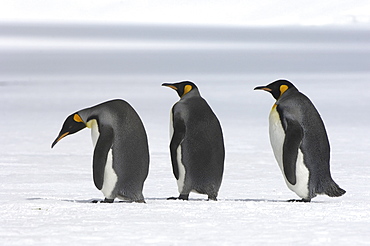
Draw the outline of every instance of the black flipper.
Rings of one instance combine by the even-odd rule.
[[[298,153],[299,148],[303,137],[303,131],[299,123],[291,120],[287,119],[285,123],[286,123],[285,136],[283,147],[283,162],[284,172],[286,177],[290,184],[295,185],[296,183],[296,164]]]
[[[177,151],[178,147],[181,143],[185,135],[185,129],[186,131],[185,125],[182,119],[180,118],[176,118],[175,120],[176,115],[174,113],[173,115],[174,119],[173,120],[173,135],[170,144],[170,149],[172,166],[174,175],[177,180],[179,179],[179,173],[177,159]]]
[[[93,175],[94,183],[97,188],[97,189],[101,190],[103,185],[104,179],[104,172],[106,164],[108,153],[111,148],[112,148],[113,138],[113,129],[110,127],[105,126],[103,127],[99,127],[99,130],[100,134],[95,147],[93,157]]]

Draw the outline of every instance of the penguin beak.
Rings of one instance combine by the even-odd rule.
[[[262,90],[270,92],[273,91],[271,89],[265,86],[257,86],[259,87],[255,87],[254,90]]]
[[[66,132],[62,134],[61,132],[59,135],[52,144],[51,147],[52,148],[62,139],[69,134],[71,134],[69,132]]]
[[[178,90],[178,88],[172,84],[168,83],[163,83],[162,86],[165,86],[171,88],[175,90]]]

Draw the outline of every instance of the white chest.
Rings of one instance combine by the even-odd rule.
[[[297,181],[295,185],[290,184],[286,178],[284,173],[283,160],[283,148],[285,137],[285,132],[282,126],[279,115],[276,109],[275,104],[270,113],[269,120],[269,131],[270,141],[274,154],[276,160],[284,177],[284,179],[289,189],[295,192],[299,197],[303,198],[307,198],[309,194],[308,186],[309,178],[309,172],[304,162],[303,155],[300,149],[298,149],[298,154],[296,164],[296,181]]]
[[[94,148],[95,147],[100,134],[99,131],[97,121],[93,119],[94,120],[90,120],[87,124],[87,127],[91,129],[91,136],[93,144]]]
[[[174,131],[173,122],[173,113],[171,108],[170,113],[170,125],[169,130],[170,136],[170,140],[172,139]]]

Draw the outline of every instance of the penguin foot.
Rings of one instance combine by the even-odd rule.
[[[102,200],[102,203],[113,203],[114,201],[114,199],[111,199],[105,198],[103,202]]]
[[[311,199],[291,199],[286,202],[305,202],[306,203],[311,201]]]
[[[180,200],[188,200],[189,194],[183,195],[184,194],[179,194],[181,195],[177,198]]]
[[[168,200],[188,200],[189,194],[185,195],[180,194],[180,196],[178,197],[170,197],[166,199]]]
[[[208,196],[208,201],[217,201],[217,197],[215,196]]]
[[[113,203],[114,199],[109,199],[105,198],[104,200],[92,200],[91,203]]]

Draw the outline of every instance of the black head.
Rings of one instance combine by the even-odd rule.
[[[277,80],[265,86],[259,86],[254,88],[254,90],[264,90],[270,92],[275,99],[277,100],[287,91],[291,89],[293,89],[297,90],[295,86],[290,82],[286,80]]]
[[[197,87],[193,82],[189,81],[181,81],[183,82],[171,83],[163,83],[162,86],[170,87],[171,88],[177,91],[179,97],[182,97],[194,89],[197,89]]]
[[[56,143],[57,143],[63,138],[68,135],[73,134],[85,128],[86,126],[85,122],[82,119],[79,115],[78,113],[71,114],[73,115],[68,116],[63,125],[61,130],[59,134],[53,143],[52,142],[51,148],[53,148]]]

